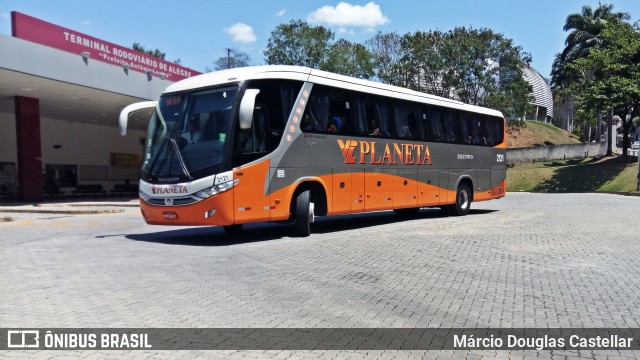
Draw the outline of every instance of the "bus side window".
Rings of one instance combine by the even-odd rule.
[[[491,130],[492,128],[493,132],[494,142],[492,146],[498,145],[504,141],[504,134],[503,129],[504,123],[503,119],[502,119],[498,117],[491,117],[492,123]]]
[[[370,133],[367,129],[368,124],[367,117],[368,119],[367,104],[366,97],[360,94],[356,93],[352,93],[351,96],[353,108],[353,134],[357,136],[364,136]]]
[[[446,138],[444,122],[444,112],[440,109],[434,107],[428,106],[428,114],[427,118],[433,135],[433,141],[440,142],[446,142]]]
[[[305,112],[303,115],[303,131],[314,132],[323,132],[328,128],[330,115],[329,110],[329,97],[324,88],[320,85],[314,85],[311,92],[306,108]]]
[[[453,110],[445,111],[444,117],[444,121],[446,137],[446,142],[451,143],[456,143],[456,129],[455,127],[458,121],[457,122],[458,115],[457,111]]]
[[[479,134],[480,140],[482,145],[489,146],[493,146],[493,137],[490,130],[491,117],[484,115],[479,116],[480,122]]]
[[[422,130],[422,136],[421,140],[428,141],[435,141],[435,138],[428,115],[428,107],[423,107],[420,112],[419,117],[419,126]]]
[[[391,110],[385,98],[379,97],[375,97],[373,101],[374,101],[374,110],[375,118],[377,119],[381,137],[387,138],[391,138],[395,137],[395,133],[394,129],[395,125]]]
[[[394,107],[394,118],[395,118],[397,138],[402,139],[412,139],[413,137],[411,129],[409,125],[409,104],[402,102],[398,102]]]

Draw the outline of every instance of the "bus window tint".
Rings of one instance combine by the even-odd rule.
[[[442,109],[432,106],[426,106],[427,116],[427,120],[430,131],[432,138],[431,140],[437,142],[446,142],[445,125],[444,116],[444,112]]]
[[[394,125],[393,112],[385,98],[379,97],[374,98],[374,113],[377,120],[380,131],[380,136],[386,138],[391,138],[395,137]]]
[[[345,133],[352,133],[356,132],[355,125],[352,120],[352,103],[346,91],[338,89],[326,87],[321,85],[314,85],[311,92],[308,104],[304,113],[301,126],[302,130],[308,132]]]
[[[409,105],[403,102],[400,102],[393,106],[396,129],[397,139],[411,139],[413,138],[411,129],[409,125]]]
[[[444,128],[446,136],[446,142],[451,143],[456,143],[457,138],[456,135],[456,126],[458,122],[458,112],[455,110],[449,110],[444,113]]]
[[[302,82],[287,80],[253,80],[246,87],[261,90],[256,97],[252,127],[243,131],[236,122],[234,145],[234,164],[242,164],[256,159],[277,148],[281,140],[285,125],[291,113],[298,95],[302,86]]]
[[[357,93],[352,94],[353,105],[353,109],[354,135],[361,136],[367,135],[371,133],[368,130],[368,123],[367,119],[369,118],[368,114],[372,114],[373,112],[367,97]]]
[[[351,91],[315,84],[301,121],[302,132],[335,133],[356,136],[364,136],[448,143],[452,143],[485,146],[495,146],[503,141],[503,126],[501,118],[441,107],[416,103]]]
[[[459,135],[459,142],[465,144],[480,145],[482,144],[479,137],[479,121],[480,117],[476,114],[467,112],[460,112],[459,115],[458,127]]]

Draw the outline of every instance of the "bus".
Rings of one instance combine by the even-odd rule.
[[[438,207],[450,215],[460,216],[468,213],[471,203],[505,197],[506,169],[505,161],[506,143],[505,120],[499,111],[467,104],[407,89],[303,67],[287,66],[256,66],[219,71],[196,76],[171,84],[158,100],[132,104],[122,110],[119,118],[120,130],[124,136],[129,119],[149,121],[143,152],[139,190],[142,215],[148,224],[164,225],[223,226],[227,232],[238,232],[243,224],[255,222],[292,222],[296,235],[309,236],[315,216],[322,216],[390,210],[400,214],[412,214],[424,207]]]

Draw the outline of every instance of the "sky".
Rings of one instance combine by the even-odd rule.
[[[187,0],[180,1],[152,0],[60,0],[3,0],[0,4],[0,34],[11,35],[11,11],[15,11],[119,45],[129,47],[135,42],[152,49],[157,48],[166,53],[166,61],[181,60],[182,65],[198,71],[213,69],[215,60],[226,55],[226,48],[238,49],[248,54],[253,65],[264,64],[264,51],[272,31],[280,24],[300,19],[312,25],[323,25],[335,32],[335,40],[342,38],[354,42],[364,43],[379,31],[404,34],[409,32],[435,30],[447,31],[457,26],[491,29],[513,40],[516,45],[532,55],[532,67],[548,78],[555,54],[562,51],[567,34],[562,29],[568,14],[580,12],[583,5],[598,6],[598,1],[586,0],[406,0],[345,1],[327,0]],[[632,23],[640,19],[640,0],[611,0],[615,11],[629,12]]]

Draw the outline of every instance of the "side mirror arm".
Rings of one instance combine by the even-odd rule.
[[[120,112],[119,119],[119,127],[121,135],[125,137],[127,130],[128,120],[131,113],[146,108],[155,108],[159,102],[155,101],[147,101],[145,102],[140,102],[128,105]]]

